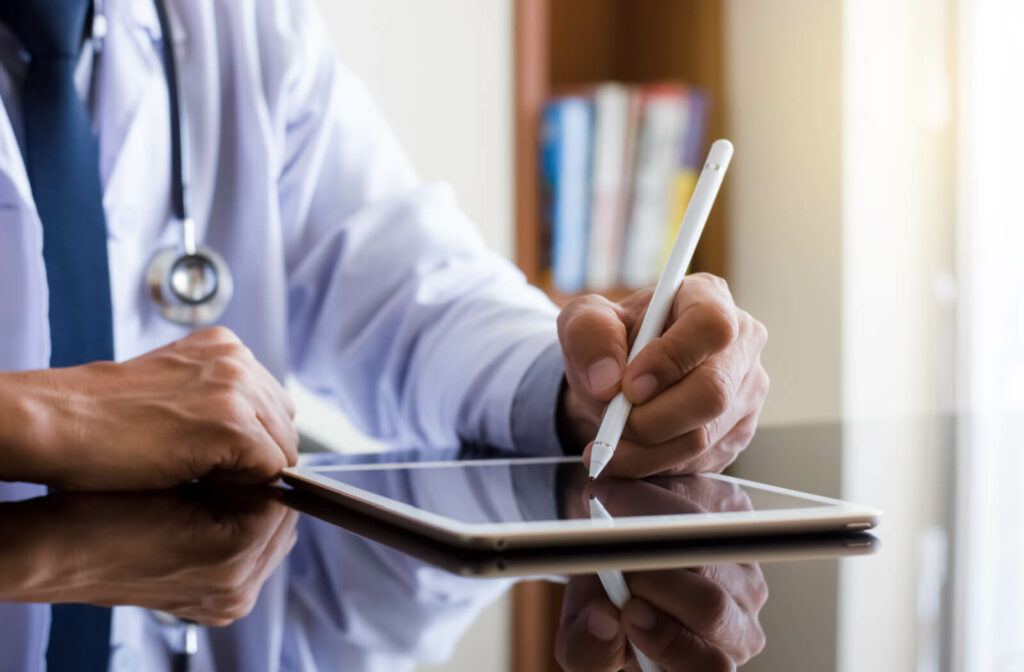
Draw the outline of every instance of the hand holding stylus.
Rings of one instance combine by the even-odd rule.
[[[559,316],[559,335],[565,360],[568,385],[559,406],[563,438],[587,447],[583,455],[588,462],[595,453],[602,459],[610,454],[606,446],[595,452],[592,443],[604,418],[601,436],[616,451],[605,472],[610,475],[638,477],[662,472],[720,471],[735,459],[752,437],[768,388],[768,378],[759,357],[768,335],[763,325],[736,306],[724,280],[700,273],[683,277],[732,150],[728,142],[718,141],[714,146],[665,271],[656,291],[644,290],[616,304],[596,295],[584,296],[568,304]]]

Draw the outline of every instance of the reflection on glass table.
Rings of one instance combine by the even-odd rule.
[[[744,660],[755,654],[763,638],[756,619],[766,593],[757,560],[872,552],[875,543],[866,535],[817,539],[804,549],[796,539],[771,544],[653,545],[648,548],[574,549],[554,554],[446,556],[426,540],[332,509],[333,519],[297,493],[277,488],[241,489],[194,486],[163,493],[94,495],[59,493],[0,483],[0,637],[3,671],[40,672],[47,642],[50,603],[79,602],[112,606],[111,669],[164,670],[183,652],[188,627],[180,618],[199,623],[196,652],[188,661],[190,672],[218,670],[411,670],[424,663],[444,661],[483,610],[521,580],[535,577],[568,585],[557,637],[559,658],[569,670],[595,670],[633,663],[622,643],[626,633],[666,670]],[[517,519],[544,513],[541,508],[524,508],[516,489],[537,488],[548,514],[585,517],[590,494],[603,496],[613,517],[635,506],[688,510],[734,510],[745,501],[741,493],[696,479],[669,490],[640,482],[616,481],[592,485],[567,473],[545,483],[517,483],[508,472],[494,483],[400,479],[387,486],[416,501],[456,501],[465,515],[496,515]],[[607,569],[622,571],[635,599],[620,612],[607,599],[594,572]],[[655,615],[654,629],[633,633],[631,616],[646,616],[642,603]],[[674,635],[670,646],[662,640],[683,628],[690,635],[685,644]]]

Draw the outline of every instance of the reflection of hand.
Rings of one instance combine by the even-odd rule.
[[[751,503],[746,493],[734,482],[706,476],[695,475],[667,476],[643,480],[621,479],[601,479],[588,483],[583,490],[583,505],[587,511],[586,502],[592,495],[598,499],[613,518],[626,516],[663,515],[751,510]]]
[[[702,475],[689,475],[656,477],[643,480],[603,478],[590,482],[580,479],[566,483],[567,513],[569,518],[589,518],[589,499],[592,495],[599,500],[612,517],[734,511],[743,511],[752,509],[749,498],[743,490],[733,482]]]
[[[132,605],[160,610],[207,625],[225,625],[249,613],[263,584],[295,543],[297,513],[273,498],[247,494],[229,501],[184,496],[181,492],[111,495],[61,494],[24,502],[0,504],[0,537],[6,540],[0,552],[0,602],[83,602],[105,606]]]
[[[568,671],[637,669],[628,641],[666,670],[731,670],[763,649],[764,635],[756,616],[767,598],[767,588],[758,565],[723,565],[702,568],[630,573],[625,577],[633,597],[620,612],[610,601],[596,576],[571,577],[567,591],[556,646],[557,658]],[[705,476],[691,475],[644,480],[600,479],[585,486],[580,503],[585,511],[588,497],[595,496],[613,517],[751,510],[750,498],[735,483]]]
[[[583,296],[568,304],[560,314],[558,324],[568,384],[560,402],[560,417],[568,439],[581,447],[593,438],[608,402],[621,391],[634,406],[613,459],[606,467],[608,475],[636,477],[667,471],[677,473],[719,471],[733,461],[751,440],[769,388],[768,377],[759,359],[768,334],[761,323],[736,306],[724,280],[702,273],[686,276],[677,293],[664,331],[627,364],[627,352],[639,329],[652,294],[650,290],[639,292],[616,304],[596,295]]]
[[[768,590],[758,564],[709,566],[698,570],[685,569],[630,573],[625,576],[633,596],[620,613],[607,598],[597,576],[571,577],[567,588],[556,645],[556,657],[568,672],[598,672],[637,668],[628,644],[630,642],[668,672],[732,670],[762,651],[765,639],[757,615],[767,599]]]

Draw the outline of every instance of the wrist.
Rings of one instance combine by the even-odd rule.
[[[560,440],[567,453],[581,453],[586,445],[596,433],[598,427],[592,420],[585,405],[573,391],[571,387],[564,378],[559,396],[557,419],[557,429]]]
[[[56,480],[61,463],[60,453],[64,443],[59,434],[62,426],[61,404],[67,405],[66,392],[61,393],[54,369],[0,374],[0,480],[51,483]]]

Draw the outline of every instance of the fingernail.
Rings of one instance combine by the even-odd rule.
[[[618,635],[619,629],[619,621],[608,614],[595,608],[588,616],[587,626],[590,633],[595,637],[603,641],[611,641]]]
[[[607,389],[618,383],[620,376],[620,370],[618,362],[614,359],[609,357],[600,360],[590,366],[587,372],[588,382],[592,392],[599,392]]]
[[[628,620],[636,627],[641,630],[647,631],[653,629],[657,621],[657,616],[651,607],[645,602],[641,600],[634,600],[627,613]]]
[[[658,383],[657,378],[652,374],[647,373],[642,375],[635,379],[632,385],[636,403],[643,403],[653,396],[657,389]]]

